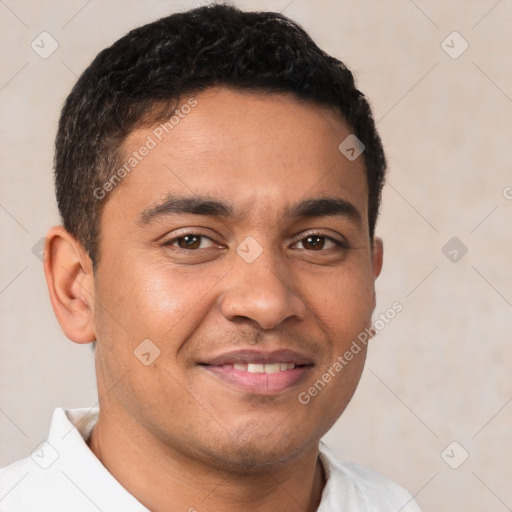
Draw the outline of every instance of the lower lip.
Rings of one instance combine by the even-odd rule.
[[[302,366],[289,370],[272,373],[251,373],[234,369],[227,366],[212,366],[204,365],[203,368],[223,380],[236,386],[246,392],[254,394],[265,395],[270,395],[282,392],[292,387],[302,381],[311,366]]]

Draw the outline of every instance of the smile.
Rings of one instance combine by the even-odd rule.
[[[235,363],[231,365],[224,365],[229,367],[230,366],[235,370],[251,373],[263,373],[270,374],[277,373],[281,371],[293,370],[297,366],[293,363],[281,363],[278,362],[274,363],[268,363],[264,364],[256,363],[250,363],[246,364],[242,363]]]
[[[281,393],[300,383],[314,366],[313,362],[309,357],[293,352],[284,350],[269,352],[260,352],[245,350],[221,355],[200,364],[202,368],[224,384],[243,392],[252,394],[269,395]]]

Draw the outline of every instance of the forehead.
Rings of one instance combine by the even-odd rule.
[[[188,196],[195,195],[218,197],[247,212],[254,211],[259,204],[269,214],[311,196],[339,195],[357,203],[362,217],[366,219],[367,190],[364,159],[359,158],[351,162],[340,153],[338,146],[352,131],[339,113],[331,108],[300,100],[291,94],[266,94],[213,87],[191,98],[184,98],[178,115],[153,126],[132,132],[122,144],[122,158],[124,162],[134,158],[138,160],[113,195],[117,199],[108,203],[121,201],[140,211],[158,202],[170,192]],[[139,150],[144,147],[151,147],[142,158]]]

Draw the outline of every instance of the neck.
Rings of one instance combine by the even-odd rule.
[[[101,414],[89,441],[90,449],[115,478],[140,502],[152,512],[176,511],[203,512],[210,510],[261,512],[271,510],[300,510],[306,512],[317,511],[325,481],[323,470],[318,458],[318,446],[313,446],[291,460],[257,470],[245,471],[228,471],[196,459],[192,460],[186,455],[155,439],[133,420],[117,415],[108,418]]]

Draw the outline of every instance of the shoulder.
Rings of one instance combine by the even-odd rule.
[[[39,496],[53,487],[50,475],[41,472],[31,457],[27,457],[0,469],[0,509],[3,511],[15,511],[30,510],[28,500],[32,501],[34,496]]]
[[[327,483],[324,492],[324,497],[331,506],[339,504],[340,500],[350,506],[350,510],[359,510],[367,512],[399,512],[421,512],[419,507],[410,493],[398,484],[386,477],[371,469],[355,463],[339,461],[322,443],[320,449],[320,455],[327,477]],[[326,512],[331,508],[325,508]],[[325,510],[321,508],[319,512]]]
[[[0,469],[0,511],[5,512],[94,512],[101,511],[147,512],[146,508],[119,483],[107,470],[88,447],[87,440],[98,417],[98,409],[75,409],[65,410],[58,408],[54,413],[47,441],[40,444],[30,456]]]

